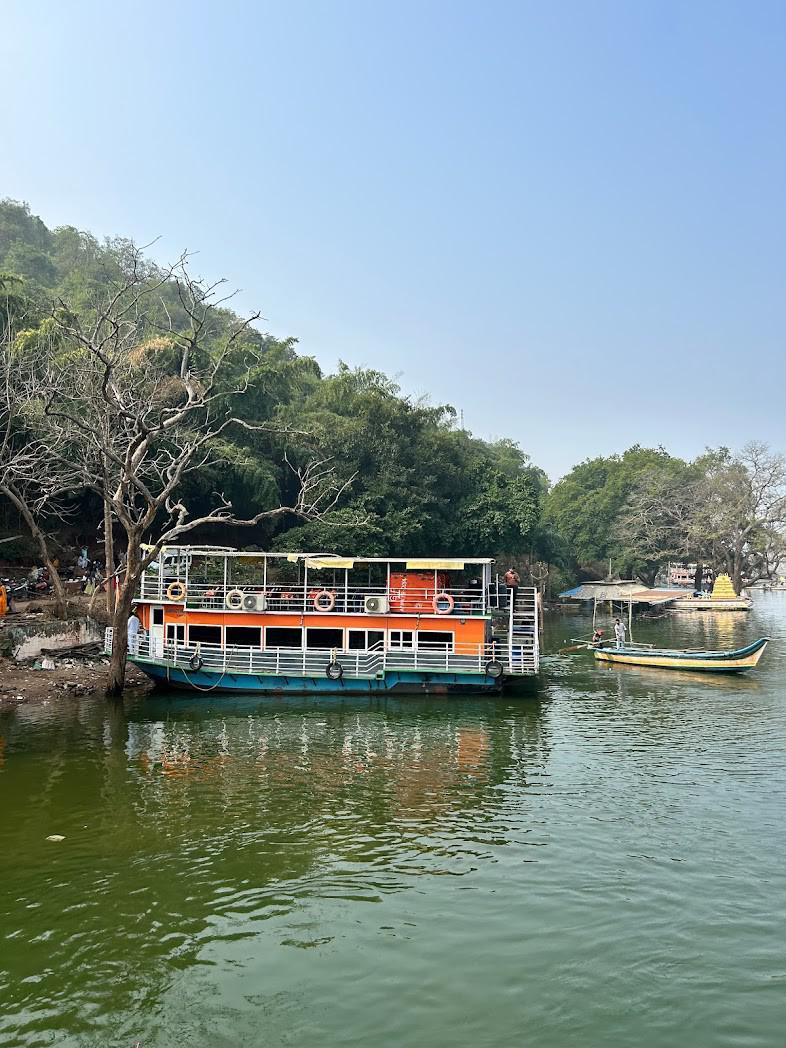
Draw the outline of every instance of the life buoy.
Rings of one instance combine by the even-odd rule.
[[[228,609],[233,610],[241,610],[243,606],[244,594],[240,589],[232,589],[225,595],[225,603]]]
[[[325,672],[327,677],[332,680],[340,680],[343,676],[343,667],[338,661],[331,661],[326,665]]]
[[[315,594],[313,598],[313,606],[316,611],[324,613],[332,611],[335,606],[336,600],[336,596],[333,592],[323,589]]]
[[[485,674],[493,679],[498,679],[502,677],[504,670],[503,664],[496,660],[491,660],[485,665]]]
[[[184,583],[178,580],[173,582],[167,587],[166,596],[169,601],[178,602],[184,600],[186,593],[186,588]]]
[[[191,657],[189,661],[189,665],[192,671],[199,671],[203,667],[204,663],[199,653],[194,653]]]
[[[444,591],[436,594],[432,600],[432,605],[434,612],[438,615],[449,615],[454,609],[455,605],[455,601],[452,595]]]

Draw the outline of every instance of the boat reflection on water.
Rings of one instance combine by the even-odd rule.
[[[715,674],[681,669],[668,676],[668,691],[673,691],[675,684],[699,684],[702,688],[711,687],[731,695],[743,692],[755,692],[762,686],[755,676],[735,674]],[[597,662],[597,669],[606,673],[630,674],[658,686],[662,691],[665,687],[664,672],[661,668],[638,665],[607,662]]]
[[[186,813],[191,803],[189,792],[212,786],[241,793],[246,804],[251,797],[258,813],[269,806],[295,813],[306,797],[313,816],[347,802],[376,821],[403,818],[431,819],[458,806],[465,806],[475,790],[477,799],[490,798],[485,789],[510,781],[526,786],[527,766],[541,768],[549,757],[538,700],[512,708],[503,701],[491,703],[485,698],[477,703],[442,700],[370,704],[366,701],[336,707],[329,702],[283,702],[274,709],[255,700],[175,703],[157,699],[146,702],[143,720],[127,722],[126,755],[142,793],[166,806],[170,820]]]

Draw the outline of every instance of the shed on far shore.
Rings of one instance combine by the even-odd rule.
[[[593,602],[593,629],[595,624],[597,605],[604,602],[628,604],[629,635],[632,619],[632,608],[634,603],[654,605],[663,605],[685,596],[685,591],[676,589],[655,589],[646,587],[636,580],[621,580],[617,581],[607,581],[587,582],[559,594],[560,599]]]

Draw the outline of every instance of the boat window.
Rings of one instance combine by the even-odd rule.
[[[348,632],[348,648],[351,650],[365,650],[381,644],[384,640],[384,632],[377,630],[364,630],[350,629]]]
[[[225,629],[225,641],[228,646],[232,645],[252,647],[261,647],[261,627],[249,627],[227,626]]]
[[[306,628],[306,645],[309,648],[328,649],[343,649],[343,630],[330,628]]]
[[[446,631],[420,631],[418,634],[418,647],[448,649],[452,649],[454,640],[454,633]]]
[[[189,643],[194,644],[199,643],[221,645],[221,626],[189,625]]]
[[[185,626],[183,625],[169,623],[166,627],[166,637],[167,641],[183,644],[185,643]]]
[[[390,631],[390,649],[414,648],[414,631]]]
[[[265,631],[265,643],[267,648],[298,648],[302,647],[302,630],[299,628],[287,627],[267,627]]]
[[[164,608],[153,608],[152,613],[152,625],[164,625]]]

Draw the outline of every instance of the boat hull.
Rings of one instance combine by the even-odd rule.
[[[768,642],[768,638],[762,638],[745,648],[724,652],[699,652],[624,648],[596,649],[595,654],[596,661],[614,664],[643,666],[667,669],[719,673],[736,673],[745,671],[756,666],[762,655]]]
[[[378,677],[357,677],[345,676],[338,680],[320,676],[250,674],[204,670],[193,671],[131,658],[132,663],[159,685],[197,692],[236,692],[270,694],[317,694],[336,695],[349,694],[408,693],[412,694],[481,693],[499,694],[504,685],[523,678],[508,678],[502,681],[476,674],[389,671]]]

